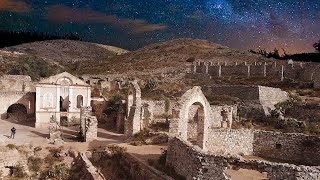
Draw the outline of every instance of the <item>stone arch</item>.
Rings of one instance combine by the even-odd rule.
[[[197,145],[205,150],[205,146],[208,139],[208,130],[211,124],[210,120],[210,116],[211,112],[210,105],[206,98],[201,90],[201,87],[196,86],[186,92],[179,100],[177,104],[173,109],[173,118],[170,123],[170,133],[180,137],[184,140],[188,141],[188,124],[190,107],[194,104],[199,106],[202,108],[200,114],[201,112],[200,121],[196,123],[201,126],[197,130]]]
[[[137,81],[132,81],[134,82],[130,82],[128,90],[127,101],[127,115],[125,125],[125,132],[126,136],[132,136],[132,135],[137,133],[140,132],[141,128],[140,120],[141,114],[141,91]]]
[[[27,107],[24,105],[19,103],[15,103],[15,104],[10,105],[7,110],[7,118],[14,118],[18,120],[26,120],[27,118],[28,110],[27,112]]]
[[[202,104],[198,102],[195,102],[189,107],[188,112],[188,116],[187,135],[187,140],[193,144],[198,146],[201,147],[203,146],[203,139],[204,121],[204,108]]]

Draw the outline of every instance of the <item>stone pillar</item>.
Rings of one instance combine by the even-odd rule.
[[[275,62],[274,64],[275,72],[277,67],[277,62]]]
[[[225,60],[225,66],[227,66],[227,62]]]
[[[195,63],[193,67],[195,68],[193,68],[193,72],[196,73],[197,67],[197,65]]]
[[[264,66],[264,70],[263,74],[264,72],[264,77],[268,76],[267,75],[267,65],[265,61]]]
[[[97,128],[98,122],[96,117],[94,116],[86,116],[85,121],[85,134],[84,138],[85,142],[92,141],[97,139]]]
[[[222,69],[221,65],[219,65],[218,76],[219,77],[221,77],[221,73]]]
[[[257,63],[257,62],[255,62],[254,64],[256,67]]]
[[[209,66],[208,68],[208,63],[205,63],[206,73],[207,74],[208,74],[208,70]]]
[[[247,77],[250,78],[250,65],[248,65],[247,68],[248,68],[248,72]]]
[[[285,80],[284,79],[284,66],[282,64],[281,69],[281,81]]]

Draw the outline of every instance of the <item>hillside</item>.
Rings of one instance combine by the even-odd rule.
[[[188,61],[196,59],[210,60],[214,62],[241,62],[248,61],[246,62],[263,61],[272,61],[259,55],[258,55],[247,52],[240,52],[218,44],[212,43],[208,41],[195,39],[177,39],[169,41],[153,44],[131,52],[102,61],[95,61],[96,63],[85,61],[82,62],[78,73],[85,74],[90,74],[94,73],[98,74],[115,73],[135,74],[138,72],[150,73],[161,72],[166,68],[167,69],[181,70],[185,68],[185,65]],[[95,65],[99,63],[99,67]]]
[[[92,43],[79,41],[67,40],[49,40],[47,41],[41,41],[30,43],[23,44],[15,46],[4,48],[4,50],[14,51],[22,53],[25,53],[39,57],[49,61],[56,62],[63,64],[73,62],[89,60],[103,59],[107,59],[117,55],[127,53],[128,51],[119,48]]]
[[[120,54],[129,52],[120,48],[109,46],[85,42],[69,40],[49,40],[47,41],[41,41],[30,43],[0,49],[0,74],[26,74],[31,76],[35,80],[41,77],[46,77],[62,71],[68,71],[73,73],[77,73],[77,68],[80,61],[86,61],[88,62],[96,60],[105,60]]]

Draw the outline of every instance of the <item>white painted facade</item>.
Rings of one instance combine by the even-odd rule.
[[[90,106],[91,98],[91,90],[90,86],[80,79],[66,72],[41,80],[36,86],[36,119],[35,128],[48,127],[51,117],[54,116],[59,123],[61,118],[67,118],[69,122],[73,119],[80,119],[80,112],[81,106]]]

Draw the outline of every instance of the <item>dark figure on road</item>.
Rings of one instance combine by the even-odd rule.
[[[11,137],[10,138],[14,139],[14,138],[16,131],[15,127],[14,126],[11,130]]]

